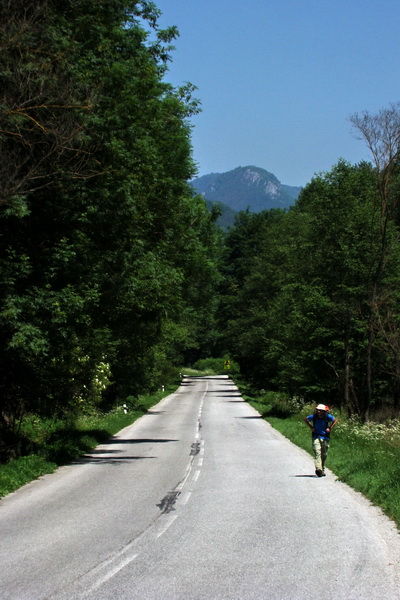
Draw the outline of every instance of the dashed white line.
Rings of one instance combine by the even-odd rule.
[[[138,553],[127,557],[119,562],[114,568],[112,568],[95,582],[92,586],[86,589],[86,593],[89,594],[93,592],[113,577],[120,571],[139,556]],[[205,397],[208,390],[208,384],[201,400],[198,416],[195,439],[200,442],[199,456],[197,464],[198,468],[203,466],[204,446],[204,440],[200,440],[200,430],[201,426],[200,422],[202,414]],[[156,536],[158,540],[171,526],[178,517],[178,515],[172,515],[166,519],[162,527]],[[114,556],[95,568],[92,574],[105,568],[113,562],[117,561],[119,557]],[[193,466],[193,462],[189,467],[185,477],[176,490],[180,492],[189,478]],[[180,505],[186,505],[192,494],[192,490],[180,496]],[[193,473],[192,482],[196,482],[200,475],[200,468]],[[130,543],[120,554],[129,550]]]
[[[200,474],[200,470],[196,470],[194,474],[193,475],[192,481],[195,482],[198,480]]]
[[[189,500],[192,494],[192,492],[188,492],[182,496],[181,501],[182,505],[186,505]]]
[[[139,554],[134,554],[124,560],[111,570],[105,575],[96,582],[88,591],[88,593],[91,593],[97,589],[118,573],[121,570],[134,560]]]
[[[173,515],[175,516],[171,516],[165,524],[161,531],[158,533],[156,537],[158,538],[165,533],[168,529],[173,523],[177,518],[177,515]]]

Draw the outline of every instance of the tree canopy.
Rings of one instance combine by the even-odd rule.
[[[227,236],[221,311],[221,318],[226,318],[222,340],[244,372],[258,387],[279,389],[312,401],[346,407],[349,413],[368,418],[369,414],[385,406],[395,410],[399,409],[399,374],[398,349],[400,252],[398,222],[395,207],[399,187],[395,164],[391,165],[392,173],[386,197],[382,198],[381,178],[388,175],[369,163],[350,165],[341,159],[330,172],[316,176],[303,190],[294,207],[286,213],[240,214],[234,229]]]
[[[90,406],[111,407],[120,399],[156,388],[189,351],[199,347],[198,335],[207,328],[213,305],[212,282],[218,278],[216,260],[220,240],[203,200],[195,196],[187,183],[196,172],[191,154],[190,117],[199,109],[190,84],[174,89],[164,78],[176,29],[160,30],[157,23],[158,11],[151,2],[75,0],[4,1],[0,8],[2,48],[1,61],[0,144],[3,158],[0,195],[2,230],[0,240],[1,420],[4,431],[11,431],[23,413],[33,411],[45,416],[70,415]]]

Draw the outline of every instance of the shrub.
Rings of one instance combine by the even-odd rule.
[[[235,375],[239,373],[239,365],[235,362],[229,359],[227,356],[223,358],[214,358],[200,359],[192,366],[196,369],[200,371],[211,375],[216,374]],[[226,363],[229,363],[230,368],[226,368]]]
[[[261,395],[256,398],[255,403],[259,406],[258,411],[265,417],[270,416],[268,417],[286,418],[298,413],[304,408],[304,402],[302,398],[295,396],[292,397],[288,394],[280,392],[262,390]]]

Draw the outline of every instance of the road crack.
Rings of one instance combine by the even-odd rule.
[[[190,456],[196,456],[200,451],[200,441],[196,441],[198,442],[194,442],[191,446]]]
[[[175,510],[174,506],[181,492],[179,491],[172,491],[167,494],[161,501],[158,505],[156,506],[160,508],[162,514],[165,514]]]

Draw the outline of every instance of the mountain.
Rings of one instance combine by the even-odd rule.
[[[282,184],[273,174],[261,168],[253,166],[246,167],[239,167],[231,171],[223,173],[213,173],[199,177],[191,181],[191,185],[197,193],[203,195],[209,206],[217,203],[222,211],[222,218],[226,211],[225,206],[236,212],[248,209],[252,212],[258,212],[275,208],[286,209],[293,205],[302,188]],[[227,219],[230,226],[234,221],[234,216],[228,212]]]

